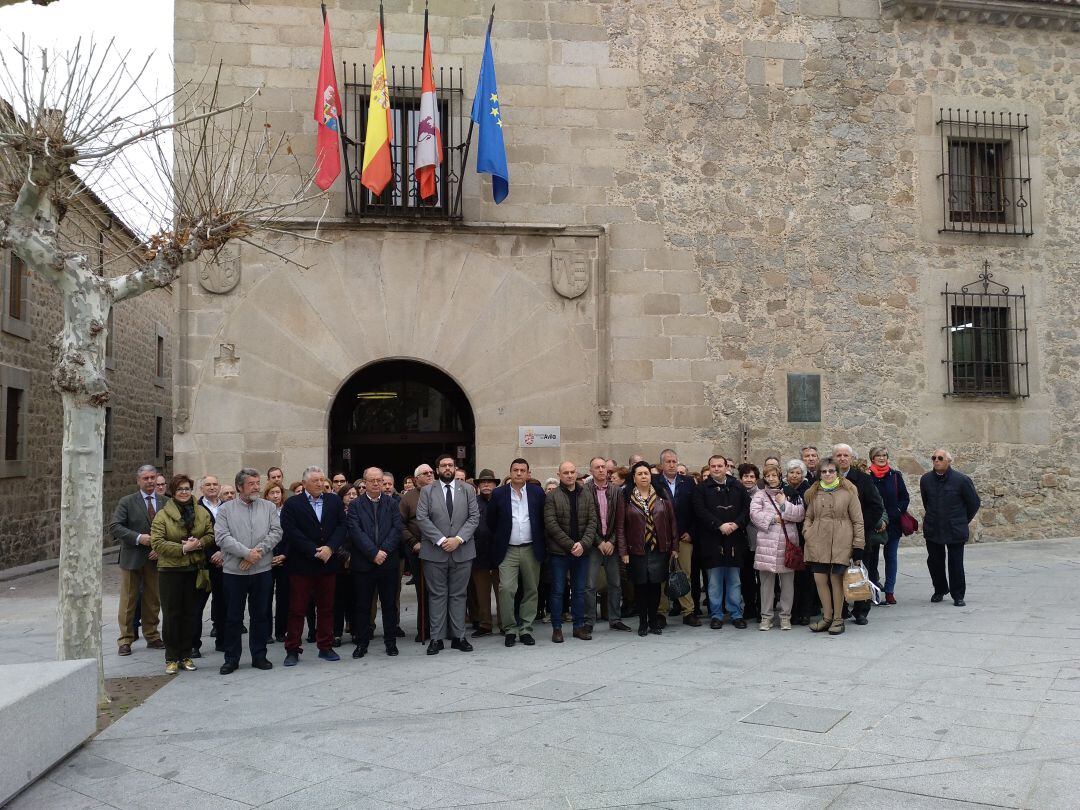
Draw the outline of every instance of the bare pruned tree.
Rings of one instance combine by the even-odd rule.
[[[106,699],[101,661],[102,485],[105,407],[110,395],[104,367],[107,317],[116,303],[173,283],[184,264],[201,257],[212,261],[223,246],[236,239],[262,248],[261,234],[282,234],[281,219],[324,198],[311,192],[311,172],[298,166],[285,135],[276,136],[255,110],[258,95],[225,100],[214,72],[160,100],[145,100],[141,86],[146,65],[133,65],[129,53],[81,43],[64,53],[33,52],[24,44],[0,53],[0,249],[10,248],[30,270],[62,291],[64,326],[57,338],[53,381],[62,398],[64,418],[61,497],[61,544],[57,652],[59,659],[98,659],[102,701]],[[129,267],[122,273],[95,272],[94,254],[62,225],[72,199],[86,192],[85,180],[93,178],[139,194],[150,211],[148,233],[121,257]]]

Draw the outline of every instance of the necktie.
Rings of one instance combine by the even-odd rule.
[[[152,496],[148,495],[146,496],[147,512],[148,518],[151,522],[154,520],[156,513],[153,502]]]
[[[453,515],[453,497],[452,488],[449,484],[445,486],[446,500],[446,505],[448,516],[452,521]]]

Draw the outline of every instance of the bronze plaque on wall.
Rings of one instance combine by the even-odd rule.
[[[788,373],[787,378],[787,384],[788,422],[821,422],[821,379],[819,374],[804,374]]]

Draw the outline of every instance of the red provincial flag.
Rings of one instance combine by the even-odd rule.
[[[417,127],[414,166],[419,188],[419,196],[421,200],[429,200],[438,196],[436,177],[437,168],[443,161],[443,149],[431,47],[430,34],[428,28],[428,12],[425,7],[424,40],[422,75],[422,92],[420,102],[419,120]]]
[[[324,26],[322,50],[314,111],[314,118],[317,124],[316,173],[315,184],[324,191],[328,190],[341,172],[340,125],[341,110],[333,59],[330,30],[324,7],[323,12]]]

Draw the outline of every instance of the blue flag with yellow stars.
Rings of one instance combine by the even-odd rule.
[[[476,166],[478,173],[488,173],[492,175],[493,202],[500,203],[507,197],[509,190],[509,176],[503,132],[504,121],[502,116],[492,52],[489,24],[481,67],[471,117],[479,130]]]

